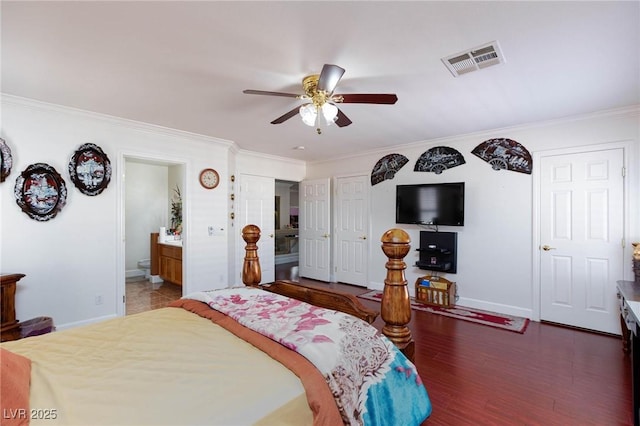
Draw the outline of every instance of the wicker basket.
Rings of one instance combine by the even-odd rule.
[[[444,278],[435,276],[424,276],[417,279],[415,285],[416,301],[430,305],[448,308],[454,305],[455,301],[455,288],[456,284]]]

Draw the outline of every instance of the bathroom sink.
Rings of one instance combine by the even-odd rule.
[[[177,246],[182,247],[182,240],[168,240],[161,243],[162,244],[174,246]]]

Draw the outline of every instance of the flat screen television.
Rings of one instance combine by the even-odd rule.
[[[420,224],[429,225],[464,226],[464,201],[465,185],[463,181],[454,183],[419,184],[411,185],[397,185],[396,190],[396,224]]]

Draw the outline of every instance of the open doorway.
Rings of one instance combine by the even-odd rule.
[[[298,269],[299,263],[299,236],[298,232],[299,214],[298,182],[275,180],[275,213],[274,217],[275,225],[275,260],[276,280],[281,279],[299,281]]]
[[[152,159],[125,157],[124,205],[125,253],[125,287],[124,292],[125,314],[129,315],[166,306],[170,302],[181,297],[183,293],[182,279],[171,282],[164,277],[162,272],[152,269],[154,252],[152,238],[158,239],[158,235],[162,229],[165,242],[170,240],[172,250],[182,250],[181,243],[183,225],[182,218],[182,206],[185,201],[184,180],[184,165]]]

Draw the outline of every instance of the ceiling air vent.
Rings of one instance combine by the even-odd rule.
[[[505,62],[505,60],[497,40],[484,45],[462,52],[443,58],[442,61],[452,74],[455,77],[474,71]]]

